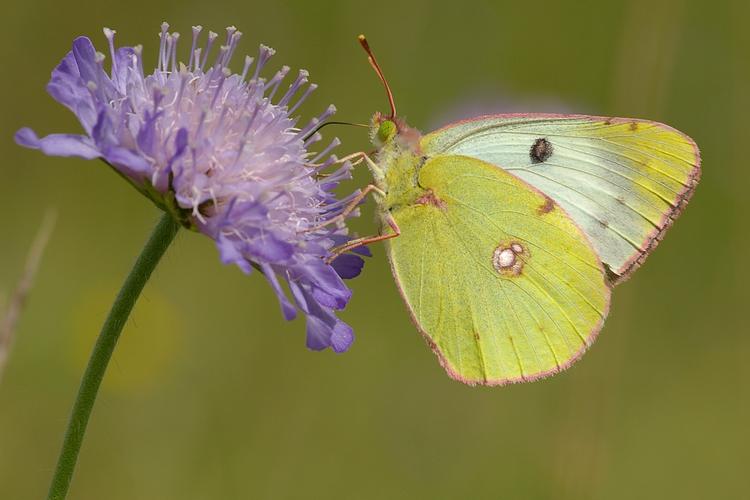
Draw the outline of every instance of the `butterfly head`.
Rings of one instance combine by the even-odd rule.
[[[372,118],[370,126],[370,135],[371,141],[377,148],[381,148],[392,142],[396,137],[398,135],[399,129],[395,118],[385,117],[380,112],[376,112]]]
[[[419,140],[421,136],[417,130],[410,127],[402,120],[397,117],[384,116],[381,112],[376,112],[371,119],[370,128],[370,138],[372,143],[378,150],[389,149],[395,147],[415,150],[418,146]]]

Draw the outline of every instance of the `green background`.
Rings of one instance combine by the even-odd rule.
[[[663,121],[691,135],[702,148],[704,172],[693,201],[647,264],[614,293],[611,316],[594,347],[570,371],[540,382],[500,388],[470,388],[448,379],[410,322],[394,286],[380,246],[353,287],[354,298],[342,317],[356,329],[357,341],[344,356],[305,350],[303,321],[283,322],[273,293],[262,279],[221,265],[211,241],[201,235],[182,233],[156,272],[123,335],[96,406],[71,491],[73,499],[377,499],[452,498],[659,499],[748,498],[749,433],[748,218],[750,75],[750,5],[745,1],[425,2],[130,1],[120,2],[29,0],[4,6],[0,131],[1,257],[0,288],[6,295],[20,276],[20,266],[46,209],[56,208],[58,220],[0,386],[0,499],[41,499],[46,492],[72,401],[92,342],[108,306],[159,213],[101,163],[48,157],[13,145],[14,130],[28,124],[41,134],[80,130],[74,118],[43,91],[49,75],[76,35],[87,34],[104,51],[103,25],[117,29],[120,44],[144,44],[147,61],[155,61],[159,23],[166,19],[185,36],[196,23],[218,31],[233,23],[245,33],[239,52],[253,53],[261,41],[278,49],[274,64],[308,68],[320,88],[304,108],[307,117],[334,101],[338,119],[363,122],[386,105],[383,93],[354,37],[366,32],[392,84],[401,116],[425,132],[448,120],[483,112],[542,110],[638,117]],[[370,148],[364,129],[331,127],[345,142],[338,154]],[[375,231],[371,203],[354,225],[361,234]],[[352,190],[369,182],[363,169],[345,189]]]

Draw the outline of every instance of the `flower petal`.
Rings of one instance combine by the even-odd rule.
[[[188,143],[188,130],[185,128],[180,128],[176,133],[174,142],[175,148],[174,154],[169,160],[165,168],[161,170],[155,170],[153,177],[152,183],[157,190],[161,192],[166,192],[170,188],[169,183],[170,175],[173,174],[173,168],[176,161],[185,153]]]
[[[245,247],[245,251],[255,258],[272,263],[282,263],[288,261],[294,254],[295,246],[280,239],[269,233],[266,234],[260,234],[254,238],[246,242]]]
[[[87,159],[94,159],[102,156],[89,138],[81,135],[69,134],[51,134],[40,139],[36,135],[34,131],[28,128],[22,128],[15,134],[14,138],[16,143],[22,146],[33,149],[39,149],[44,153],[51,156],[72,157],[79,157]]]
[[[351,327],[345,323],[339,320],[328,310],[321,310],[316,314],[307,315],[306,333],[307,335],[306,344],[309,349],[316,350],[321,350],[330,347],[337,353],[342,353],[349,349],[354,339],[353,331]]]
[[[85,36],[79,36],[74,40],[72,52],[79,73],[85,84],[90,81],[96,83],[97,77],[96,51],[90,39]]]
[[[236,242],[229,238],[223,234],[219,234],[216,239],[216,244],[220,254],[220,259],[223,264],[235,264],[246,274],[250,274],[252,271],[252,266],[237,248]]]
[[[116,50],[115,60],[112,77],[113,82],[120,92],[125,92],[128,79],[128,73],[134,65],[135,50],[131,47],[122,47]]]
[[[97,119],[97,115],[90,91],[86,86],[80,75],[72,50],[66,55],[52,72],[51,78],[46,88],[49,94],[57,101],[64,105],[74,113],[84,128],[89,135]]]
[[[96,51],[90,39],[84,36],[80,36],[74,40],[72,52],[80,74],[84,84],[88,85],[89,82],[93,82],[96,86],[96,91],[100,96],[111,97],[115,95],[116,91],[110,79],[96,59]]]
[[[144,119],[142,124],[139,129],[137,136],[137,144],[139,149],[146,154],[153,155],[155,144],[157,140],[157,132],[156,128],[157,120],[161,117],[162,113],[152,113],[147,110],[144,114]]]
[[[334,268],[321,261],[309,264],[305,268],[305,276],[309,281],[312,287],[312,295],[317,302],[326,307],[337,309],[343,309],[351,297],[351,292],[346,286],[334,269]]]
[[[295,318],[297,314],[295,307],[290,303],[279,283],[278,279],[273,268],[267,264],[260,264],[261,270],[278,297],[282,309],[282,313],[286,320],[290,320]]]
[[[308,315],[306,325],[306,346],[312,350],[322,350],[328,348],[331,344],[331,337],[333,333],[332,328],[325,322],[316,316]]]
[[[310,314],[310,308],[308,304],[306,295],[300,286],[293,280],[289,280],[288,282],[291,293],[296,305],[300,309],[306,314]]]
[[[337,322],[333,329],[333,331],[330,340],[331,346],[335,352],[340,353],[347,351],[353,342],[354,338],[353,329],[345,323],[339,320]]]
[[[239,218],[244,223],[250,222],[254,223],[263,221],[268,219],[268,208],[261,203],[249,201],[244,201],[242,202],[235,202],[231,207],[233,218]]]
[[[361,272],[364,266],[364,260],[359,256],[351,254],[342,254],[335,259],[331,264],[331,265],[339,276],[344,279],[351,279],[357,277]]]
[[[136,153],[128,149],[116,146],[112,146],[104,149],[103,154],[105,160],[116,168],[121,172],[129,177],[139,183],[148,177],[153,168],[148,161]]]

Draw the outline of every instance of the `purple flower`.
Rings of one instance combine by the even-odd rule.
[[[145,195],[187,227],[215,239],[222,262],[235,264],[247,274],[258,268],[277,294],[285,319],[293,319],[300,309],[307,317],[307,347],[317,350],[332,347],[337,353],[347,350],[353,339],[352,329],[336,317],[333,311],[343,309],[352,295],[341,279],[358,275],[364,262],[358,255],[344,254],[330,265],[325,260],[334,246],[348,240],[347,230],[340,215],[352,197],[339,200],[330,192],[341,180],[350,178],[350,166],[329,153],[340,143],[336,138],[317,155],[307,149],[322,139],[315,127],[336,111],[333,106],[300,128],[295,111],[316,86],[308,83],[308,73],[302,70],[285,90],[281,85],[290,68],[283,66],[268,81],[259,75],[275,51],[262,45],[256,59],[246,56],[241,74],[232,73],[228,67],[242,34],[233,27],[227,28],[226,38],[209,65],[210,53],[217,44],[218,34],[209,31],[206,47],[199,47],[200,27],[194,27],[188,63],[177,62],[178,33],[169,33],[167,23],[162,24],[158,65],[151,75],[144,75],[140,46],[115,48],[113,30],[104,29],[112,62],[109,75],[103,67],[104,55],[96,51],[88,37],[77,37],[71,50],[54,70],[46,90],[76,115],[86,134],[54,134],[40,138],[28,127],[16,132],[16,143],[52,155],[103,159]],[[291,301],[280,283],[287,281]],[[330,167],[334,170],[322,177],[321,171]]]

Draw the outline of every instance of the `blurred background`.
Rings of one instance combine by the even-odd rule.
[[[460,117],[504,111],[560,111],[645,118],[665,122],[691,135],[703,150],[703,178],[687,210],[643,268],[615,291],[610,318],[594,347],[567,372],[540,382],[497,388],[468,388],[448,378],[411,324],[395,288],[381,247],[374,247],[364,275],[351,283],[355,297],[342,317],[356,329],[357,341],[346,355],[306,351],[303,322],[283,322],[276,299],[264,280],[221,265],[211,240],[182,232],[146,288],[123,334],[95,408],[71,490],[71,499],[365,499],[466,498],[581,499],[748,498],[750,341],[748,322],[748,155],[750,99],[750,4],[744,0],[586,1],[385,2],[133,0],[126,2],[28,0],[6,4],[1,40],[5,52],[0,127],[0,200],[7,211],[1,219],[0,289],[6,297],[18,279],[29,246],[47,208],[56,208],[58,219],[0,386],[0,499],[41,499],[46,493],[70,409],[92,344],[115,293],[160,214],[151,204],[99,162],[48,157],[13,145],[13,131],[28,124],[42,134],[80,130],[72,115],[43,91],[50,72],[79,33],[89,35],[104,52],[103,25],[117,29],[120,45],[144,44],[147,63],[156,61],[159,24],[164,20],[185,35],[194,23],[218,31],[233,23],[245,33],[239,52],[254,53],[260,41],[278,49],[273,64],[307,68],[320,87],[304,108],[307,117],[334,101],[338,119],[365,122],[375,110],[387,111],[384,94],[354,37],[366,33],[392,85],[400,113],[423,132]],[[338,154],[369,148],[365,129],[330,127],[345,142]],[[362,234],[374,232],[373,207],[369,203],[353,227]],[[345,189],[364,186],[369,178],[363,169]]]

